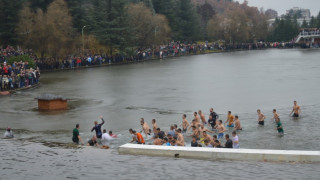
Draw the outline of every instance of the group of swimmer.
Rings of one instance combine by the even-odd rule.
[[[98,121],[94,121],[94,125],[92,129],[91,128],[91,132],[95,131],[95,135],[93,135],[91,139],[88,141],[86,145],[88,146],[95,146],[104,149],[109,149],[108,142],[112,141],[114,139],[118,137],[110,131],[107,133],[106,129],[103,129],[103,131],[101,131],[101,127],[103,126],[105,122],[102,116],[98,117],[100,118],[102,122],[99,125]],[[79,134],[79,130],[80,128],[79,124],[76,124],[76,126],[73,130],[73,133],[72,140],[75,144],[79,144],[80,143],[83,145],[85,145],[85,144]]]
[[[218,115],[213,108],[210,108],[210,113],[209,118],[207,121],[204,114],[201,110],[193,113],[193,119],[189,124],[186,114],[183,114],[182,117],[181,128],[178,128],[177,124],[172,125],[169,131],[165,132],[160,129],[157,124],[155,119],[151,119],[152,127],[151,129],[143,117],[140,120],[142,130],[139,132],[129,128],[129,132],[132,136],[130,143],[145,144],[145,140],[141,133],[145,133],[144,134],[146,138],[152,137],[154,145],[179,146],[185,146],[184,137],[192,137],[191,146],[194,147],[210,147],[223,148],[221,147],[230,148],[239,148],[239,139],[237,135],[237,131],[241,131],[242,127],[238,115],[232,115],[231,111],[228,111],[227,119],[224,123],[221,119],[220,121]],[[284,132],[280,118],[279,114],[277,113],[276,109],[273,109],[273,117],[270,119],[275,121],[277,131],[279,136],[283,136]],[[292,110],[289,116],[296,118],[300,117],[301,112],[301,108],[297,105],[297,101],[294,101],[294,105]],[[258,117],[257,123],[263,127],[266,117],[259,108],[257,111]],[[226,127],[231,128],[232,130],[232,138],[231,140],[229,134],[223,134],[227,131]],[[225,143],[223,147],[221,144],[221,140],[225,139]],[[208,133],[217,133],[217,135],[210,136]],[[191,129],[192,131],[189,136],[187,133]]]

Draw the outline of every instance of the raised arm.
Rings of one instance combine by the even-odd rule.
[[[105,122],[102,116],[100,116],[100,119],[102,120],[102,124],[101,122],[100,125],[101,127]]]

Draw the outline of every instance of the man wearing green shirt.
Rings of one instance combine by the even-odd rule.
[[[79,144],[79,140],[83,145],[83,142],[79,134],[79,127],[80,129],[79,124],[76,124],[76,128],[73,129],[73,134],[72,141],[77,144]]]
[[[282,123],[281,123],[279,118],[277,118],[276,121],[276,125],[277,125],[276,129],[278,130],[279,135],[283,135],[284,133],[283,126],[282,128]]]

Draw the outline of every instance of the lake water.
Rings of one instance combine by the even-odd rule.
[[[115,179],[160,179],[193,178],[233,177],[237,179],[257,178],[262,179],[318,179],[319,164],[299,164],[254,162],[210,161],[153,157],[117,155],[117,146],[130,141],[129,128],[140,130],[139,120],[142,116],[150,126],[151,119],[155,118],[159,127],[166,132],[171,124],[181,124],[181,114],[187,114],[187,119],[191,121],[193,112],[201,109],[208,118],[209,110],[212,106],[225,122],[227,111],[231,110],[234,115],[238,115],[244,130],[239,132],[240,148],[315,150],[320,150],[319,122],[320,110],[320,50],[270,50],[223,53],[192,56],[152,61],[134,64],[46,73],[41,73],[41,86],[6,97],[0,97],[0,132],[4,132],[7,126],[12,127],[16,137],[15,141],[0,139],[1,158],[0,165],[0,179],[41,179],[45,176],[49,179],[65,178],[82,179],[109,177]],[[76,123],[80,124],[80,134],[84,140],[88,140],[93,134],[90,130],[100,114],[107,120],[103,128],[115,132],[119,137],[111,146],[112,150],[103,150],[87,147],[78,149],[70,144],[73,129]],[[50,93],[63,96],[69,99],[69,110],[56,112],[38,112],[35,98],[42,93]],[[278,110],[286,134],[282,137],[278,137],[273,123],[271,119],[274,107]],[[293,105],[293,100],[297,100],[303,112],[299,120],[293,120],[289,115]],[[259,107],[267,118],[264,127],[258,127],[256,111]],[[186,142],[191,142],[187,137]]]

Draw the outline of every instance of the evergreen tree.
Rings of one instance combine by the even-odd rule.
[[[77,29],[78,32],[81,32],[81,30],[86,24],[87,21],[88,23],[86,12],[84,6],[84,0],[66,0],[66,1],[68,5],[69,10],[73,18],[73,25],[75,29]]]
[[[316,18],[313,17],[315,16],[312,16],[310,22],[309,23],[309,27],[312,28],[316,28],[317,26],[317,22]]]
[[[193,40],[197,40],[199,36],[199,24],[197,20],[197,15],[194,6],[191,1],[192,0],[179,0],[181,1],[176,1],[176,6],[174,24],[171,25],[174,35],[174,39],[179,40],[186,40],[188,41]]]
[[[307,20],[304,20],[301,26],[301,28],[308,28],[309,25],[308,24],[306,21]]]
[[[127,1],[123,0],[119,0],[115,1],[111,0],[94,0],[93,4],[93,8],[91,12],[91,20],[92,24],[91,25],[92,33],[99,39],[101,43],[108,46],[110,50],[110,53],[112,56],[114,48],[119,48],[117,49],[123,50],[125,47],[129,38],[128,33],[128,27],[126,11],[125,6]]]
[[[22,9],[22,5],[20,1],[19,2],[11,0],[0,0],[0,45],[2,45],[5,47],[8,45],[16,45],[18,39],[17,38],[15,30],[16,30],[16,24],[18,23],[19,19],[18,12]]]
[[[320,28],[320,10],[317,17],[317,28]]]
[[[53,0],[28,0],[29,3],[30,1],[30,7],[35,13],[38,8],[39,8],[43,11],[45,12],[46,11],[49,4],[52,3]]]

